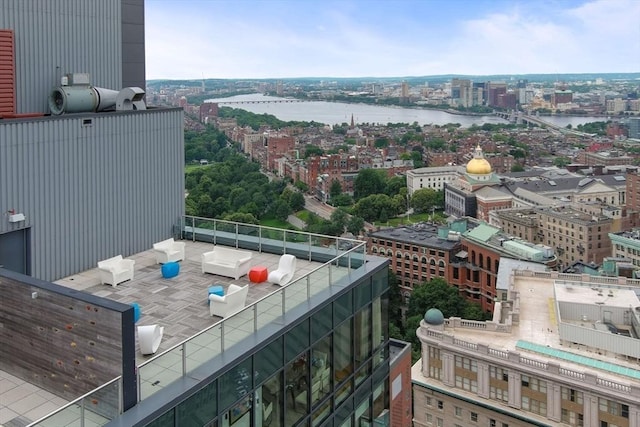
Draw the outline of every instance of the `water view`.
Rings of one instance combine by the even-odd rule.
[[[206,102],[216,102],[224,106],[243,109],[258,114],[271,114],[283,121],[314,121],[331,125],[345,123],[350,123],[352,115],[356,123],[386,124],[391,123],[410,123],[417,122],[421,125],[444,125],[450,123],[458,123],[465,127],[469,127],[474,124],[479,125],[486,123],[508,123],[504,119],[491,115],[476,116],[472,115],[454,114],[438,110],[414,108],[407,108],[396,106],[379,106],[338,102],[315,101],[305,102],[266,102],[263,101],[283,101],[287,98],[250,94],[224,98],[211,99]],[[568,124],[575,126],[589,122],[606,120],[606,118],[582,116],[550,116],[543,119],[562,127]]]

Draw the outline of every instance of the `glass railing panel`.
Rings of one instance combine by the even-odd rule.
[[[230,233],[233,235],[237,234],[236,233],[236,229],[240,225],[235,223],[223,221],[216,221],[216,231],[221,232]]]
[[[291,283],[284,288],[283,289],[284,295],[285,311],[291,310],[293,308],[306,301],[308,296],[307,289],[307,281],[306,276]]]
[[[257,238],[260,234],[260,228],[262,228],[258,225],[250,224],[238,224],[238,235],[241,236],[252,236]]]
[[[285,234],[285,239],[284,237],[285,242],[290,243],[294,243],[301,244],[306,247],[308,244],[309,239],[307,234],[306,233],[296,232],[298,231],[287,230]]]
[[[207,219],[195,217],[187,217],[184,222],[185,226],[184,234],[183,235],[185,239],[196,240],[213,243],[214,241],[214,229],[215,225],[213,221]]]
[[[222,352],[222,337],[221,324],[217,324],[212,327],[184,342],[185,349],[186,367],[186,372],[191,372],[218,355]]]
[[[330,286],[330,272],[332,268],[336,268],[329,264],[325,264],[310,273],[307,278],[309,285],[310,295],[314,295],[326,289]]]
[[[267,325],[272,324],[280,319],[283,314],[283,292],[281,290],[258,301],[255,306],[257,325],[257,330]]]
[[[334,238],[328,236],[314,235],[310,235],[311,241],[311,246],[319,248],[330,248],[334,243]]]
[[[144,364],[139,366],[138,370],[140,389],[140,395],[141,399],[147,398],[176,380],[183,376],[183,371],[182,357],[183,351],[181,345],[169,350],[157,357]]]
[[[359,268],[365,263],[366,257],[366,243],[360,243],[352,249],[346,256],[348,257],[348,266],[353,269]]]
[[[262,227],[261,234],[263,241],[268,243],[271,245],[276,245],[280,247],[284,247],[285,237],[284,239],[285,234],[285,230],[281,229],[277,229],[268,227]],[[284,250],[277,252],[284,253]]]
[[[254,314],[253,307],[248,307],[243,310],[223,320],[222,324],[223,334],[223,344],[224,350],[226,350],[254,333],[255,330],[254,325]]]
[[[36,427],[48,427],[71,426],[82,426],[83,411],[82,406],[82,400],[80,400],[76,403],[72,403],[53,414],[30,425]]]
[[[119,406],[121,382],[120,378],[112,381],[84,396],[68,404],[54,413],[39,420],[29,425],[31,426],[49,427],[68,426],[104,426],[120,414]]]

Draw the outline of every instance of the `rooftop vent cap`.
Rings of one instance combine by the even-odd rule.
[[[143,99],[145,92],[144,90],[138,87],[126,87],[121,90],[118,94],[116,100],[116,110],[119,111],[142,110],[146,110],[146,105]]]

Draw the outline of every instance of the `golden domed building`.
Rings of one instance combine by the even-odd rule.
[[[467,163],[466,168],[466,173],[473,175],[485,176],[492,173],[492,169],[490,164],[484,157],[481,147],[478,145],[474,151],[473,158]]]
[[[492,170],[490,163],[484,157],[482,148],[478,145],[474,150],[472,159],[467,163],[465,171],[456,182],[445,184],[445,212],[456,217],[468,216],[488,221],[488,211],[497,208],[511,207],[511,195],[493,188],[501,186],[501,181]],[[480,203],[478,198],[483,199]]]

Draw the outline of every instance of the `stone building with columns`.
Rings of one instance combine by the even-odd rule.
[[[480,322],[456,318],[445,319],[441,312],[434,308],[427,311],[416,332],[421,344],[421,359],[411,368],[414,404],[414,426],[482,426],[513,427],[536,426],[640,427],[640,300],[636,280],[517,269],[506,278],[507,298],[497,301],[492,321]]]

